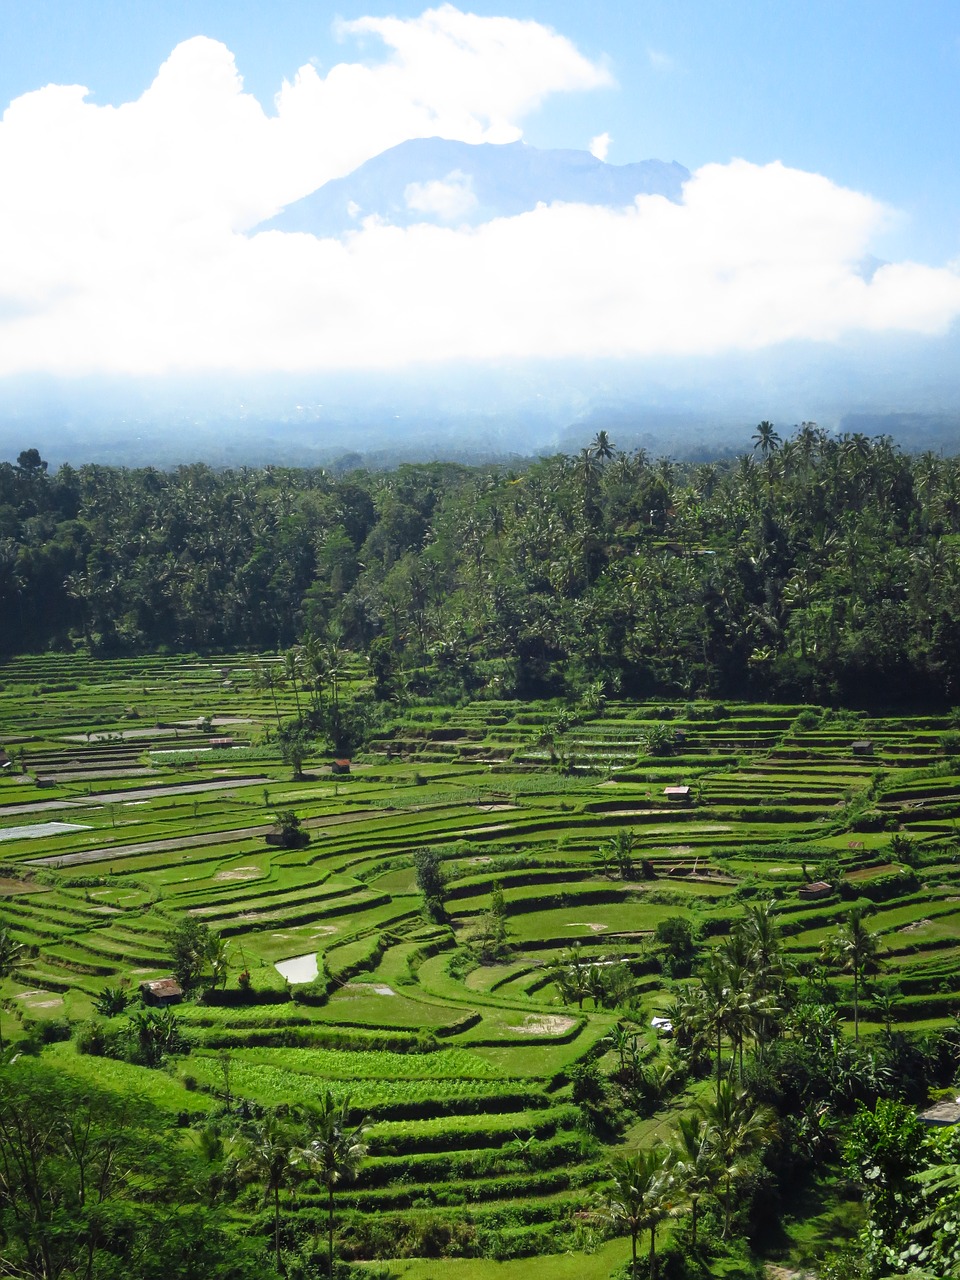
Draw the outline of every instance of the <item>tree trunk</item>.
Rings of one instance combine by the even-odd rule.
[[[855,1041],[859,1041],[859,1033],[858,986],[858,975],[856,965],[853,970],[854,992],[854,1007],[855,1029]]]
[[[330,1279],[333,1280],[334,1266],[334,1247],[333,1242],[334,1220],[334,1196],[332,1182],[328,1187],[328,1271]]]
[[[275,1228],[275,1265],[278,1276],[282,1274],[280,1250],[280,1215],[279,1192],[279,1183],[274,1188]]]

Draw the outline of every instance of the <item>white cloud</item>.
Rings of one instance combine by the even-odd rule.
[[[0,123],[0,374],[24,371],[154,373],[187,370],[298,370],[394,366],[430,360],[712,353],[757,348],[795,339],[831,341],[857,331],[942,331],[960,312],[960,275],[953,269],[890,263],[865,280],[860,266],[891,213],[869,197],[781,165],[710,164],[693,175],[681,204],[644,196],[626,211],[561,204],[472,229],[422,224],[404,230],[362,220],[342,242],[282,233],[244,234],[278,207],[407,137],[439,134],[472,142],[517,136],[522,116],[551,92],[603,83],[606,75],[553,32],[534,23],[478,18],[444,5],[414,20],[366,19],[344,25],[346,36],[377,36],[391,51],[379,64],[341,63],[322,77],[309,66],[281,90],[272,118],[246,93],[227,49],[201,37],[178,47],[140,100],[117,108],[92,106],[80,87],[49,87],[14,101]],[[455,172],[440,183],[410,184],[410,206],[454,222],[467,211],[470,184]]]
[[[591,139],[589,146],[590,153],[597,159],[601,161],[606,160],[611,142],[611,137],[607,131]]]
[[[477,207],[478,202],[472,187],[472,177],[454,169],[441,181],[416,182],[406,185],[404,196],[407,207],[412,211],[435,215],[445,222],[457,222]]]
[[[669,55],[662,51],[652,48],[647,48],[647,54],[648,62],[653,69],[660,72],[669,72],[674,70],[676,65],[675,60]]]

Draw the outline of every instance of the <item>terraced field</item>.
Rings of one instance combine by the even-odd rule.
[[[270,738],[277,714],[269,694],[254,690],[248,657],[98,660],[70,655],[18,658],[0,667],[0,735],[11,760],[0,783],[0,922],[28,947],[1,990],[4,1024],[88,1020],[102,991],[170,974],[168,932],[185,915],[204,922],[227,940],[227,986],[175,1010],[193,1047],[160,1073],[81,1055],[65,1040],[45,1049],[65,1070],[129,1087],[133,1072],[169,1108],[196,1116],[219,1104],[225,1092],[267,1106],[332,1090],[349,1096],[370,1117],[370,1155],[355,1186],[342,1195],[341,1242],[347,1255],[375,1256],[389,1240],[395,1253],[546,1253],[575,1244],[582,1208],[603,1177],[610,1151],[583,1129],[570,1087],[579,1063],[600,1058],[621,1012],[586,997],[565,1005],[554,978],[574,947],[591,964],[623,963],[636,978],[631,1007],[654,1048],[650,1017],[666,1008],[684,982],[659,975],[654,931],[665,919],[687,918],[708,947],[724,936],[746,900],[774,895],[792,959],[811,962],[850,903],[864,901],[885,948],[884,975],[901,986],[903,1024],[937,1025],[960,1007],[959,757],[945,754],[951,717],[873,719],[795,706],[607,703],[601,716],[586,719],[561,706],[482,701],[460,708],[410,708],[339,776],[325,757],[306,760],[304,780],[293,783]],[[437,851],[446,875],[448,923],[431,923],[423,914],[412,857],[424,845]],[[492,964],[472,962],[466,946],[482,932],[498,885],[504,897],[507,950]],[[277,810],[295,810],[310,841],[292,850],[268,842]],[[601,848],[625,831],[636,837],[633,874],[623,877]],[[668,754],[646,755],[653,725],[665,726]],[[823,877],[829,896],[810,902],[799,891]],[[310,1214],[320,1202],[301,1194],[297,1211]],[[287,691],[279,710],[294,714],[294,692]],[[842,1008],[853,994],[840,980]]]

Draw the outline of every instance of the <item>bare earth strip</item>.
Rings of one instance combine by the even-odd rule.
[[[268,824],[189,836],[174,837],[135,844],[117,845],[27,860],[29,865],[63,866],[188,848],[227,843],[263,836],[275,830],[274,824]],[[313,828],[363,820],[364,814],[358,813],[306,821],[303,826]],[[204,789],[233,787],[235,783],[211,783],[204,786],[162,789],[168,794],[176,794]],[[137,793],[118,793],[122,795],[134,795]]]
[[[42,776],[45,780],[52,780],[58,783],[65,783],[83,781],[95,781],[102,780],[106,777],[113,779],[124,777],[132,777],[149,776],[153,771],[150,766],[123,768],[105,764],[101,768],[93,769],[49,772],[43,769]]]
[[[173,850],[229,843],[249,838],[262,836],[274,830],[273,823],[228,831],[208,833],[194,836],[184,836],[135,844],[113,846],[27,860],[29,865],[66,866],[107,859],[115,859]]]
[[[91,829],[89,824],[66,823],[56,822],[46,822],[32,825],[0,829],[0,841],[11,840],[43,838],[49,836]]]
[[[73,798],[56,801],[43,801],[0,807],[0,816],[42,812],[58,809],[82,807],[118,802],[159,798],[166,796],[193,794],[217,790],[227,790],[260,784],[271,781],[266,775],[258,775],[229,780],[156,787],[125,791],[97,793],[81,798]]]

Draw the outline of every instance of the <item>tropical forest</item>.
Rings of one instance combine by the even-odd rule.
[[[26,1280],[524,1280],[533,1265],[545,1280],[952,1280],[960,1272],[960,458],[904,452],[892,439],[761,421],[742,455],[685,463],[622,448],[602,429],[572,455],[367,467],[354,455],[323,469],[49,465],[35,446],[0,464],[0,1275]]]

